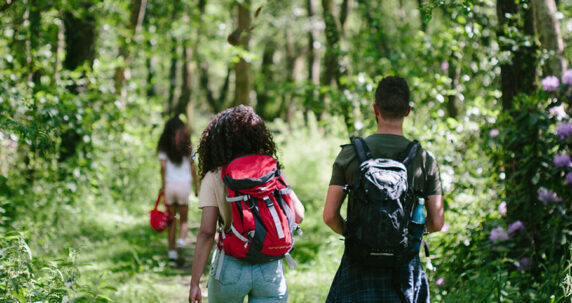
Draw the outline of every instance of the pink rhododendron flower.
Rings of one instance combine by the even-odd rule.
[[[442,62],[440,67],[443,72],[447,71],[449,68],[449,63],[446,61],[444,61]]]
[[[524,230],[525,228],[523,224],[519,219],[508,226],[508,233],[511,234],[512,234],[519,230]]]
[[[558,89],[560,83],[558,78],[554,76],[548,76],[542,80],[542,86],[545,91],[554,91]]]
[[[435,283],[436,283],[437,286],[441,286],[444,285],[445,281],[446,280],[442,277],[441,277],[437,279]]]
[[[495,129],[490,130],[489,135],[492,139],[493,138],[497,137],[500,133],[500,131],[499,130],[495,128]]]
[[[562,77],[562,83],[568,85],[572,85],[572,69],[569,69],[565,71]]]
[[[546,205],[551,202],[561,202],[563,198],[558,197],[556,193],[551,190],[543,188],[541,188],[538,193],[538,199],[545,205]]]
[[[449,230],[449,225],[448,223],[444,223],[444,224],[441,229],[441,232],[448,232]]]
[[[491,242],[496,242],[500,240],[508,240],[509,237],[507,232],[503,229],[505,228],[499,226],[499,227],[493,229],[490,234],[489,239]]]
[[[556,168],[557,167],[564,167],[571,166],[572,163],[569,155],[567,154],[556,154],[554,157],[553,162]]]
[[[557,119],[560,120],[568,116],[565,109],[564,108],[564,104],[560,104],[562,105],[550,107],[549,109],[549,113],[554,116],[556,116]]]
[[[507,206],[505,201],[503,201],[499,204],[498,209],[499,213],[504,216],[506,215],[507,211]]]
[[[572,135],[572,124],[566,122],[561,124],[557,127],[556,132],[560,139],[563,140],[567,138],[568,136]]]
[[[521,259],[520,259],[518,263],[517,270],[522,271],[528,271],[530,268],[530,259],[526,257]]]
[[[572,184],[572,172],[568,172],[565,177],[565,183],[568,184]]]

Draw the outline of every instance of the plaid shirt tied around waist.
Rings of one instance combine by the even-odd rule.
[[[384,269],[367,267],[353,262],[344,254],[339,268],[332,283],[326,302],[329,303],[347,303],[351,302],[368,303],[388,302],[389,303],[416,303],[421,302],[426,303],[430,303],[428,281],[425,272],[422,267],[418,255],[407,264],[395,269]]]

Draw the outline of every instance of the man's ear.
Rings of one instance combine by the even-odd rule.
[[[380,116],[380,111],[376,104],[374,102],[373,107],[374,113],[376,117]]]
[[[404,117],[407,117],[410,113],[412,108],[413,107],[409,106],[405,114],[404,113]]]

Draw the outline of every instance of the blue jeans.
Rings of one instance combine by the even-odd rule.
[[[244,302],[244,297],[248,296],[248,303],[263,302],[287,302],[288,292],[283,270],[282,260],[275,261],[263,264],[253,264],[247,263],[228,255],[224,255],[221,265],[221,251],[216,251],[217,255],[213,260],[210,270],[210,275],[208,283],[208,303],[220,303]]]

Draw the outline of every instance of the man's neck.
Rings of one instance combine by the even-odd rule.
[[[403,119],[393,120],[387,120],[379,119],[378,122],[378,126],[377,133],[380,134],[390,134],[403,136]]]

